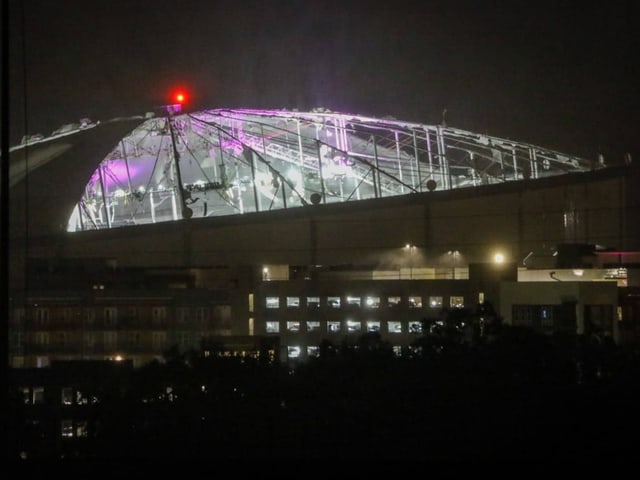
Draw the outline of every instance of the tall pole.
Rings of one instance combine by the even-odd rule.
[[[9,0],[2,2],[2,11],[0,17],[2,21],[1,53],[2,63],[1,71],[2,75],[0,99],[0,110],[2,118],[0,140],[1,151],[0,164],[0,243],[2,247],[2,258],[0,262],[0,303],[2,328],[0,354],[3,378],[0,383],[8,389],[2,392],[2,415],[0,429],[5,432],[9,433],[8,395],[9,357],[9,319],[11,315],[9,287],[9,258],[10,254],[9,245],[9,172],[10,159],[9,148],[10,137],[9,132],[9,59]],[[3,457],[8,457],[7,447],[3,451]],[[10,445],[9,438],[4,438],[6,445]]]
[[[181,175],[181,171],[179,163],[180,161],[180,155],[177,148],[173,120],[173,114],[175,111],[179,111],[179,105],[169,105],[167,109],[168,111],[168,116],[167,120],[169,128],[172,144],[172,148],[176,172],[176,178],[178,185],[178,193],[181,206],[181,214],[184,219],[188,219],[192,217],[193,213],[192,209],[189,208],[186,203],[186,195],[185,193]]]

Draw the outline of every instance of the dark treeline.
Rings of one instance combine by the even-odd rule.
[[[501,326],[472,341],[466,341],[462,332],[431,327],[416,343],[411,354],[398,357],[378,333],[364,334],[352,343],[322,343],[320,356],[298,364],[263,363],[256,359],[180,354],[174,348],[166,353],[164,362],[152,363],[115,379],[100,382],[100,402],[91,411],[91,434],[86,438],[47,449],[32,449],[32,455],[107,459],[228,458],[317,458],[358,459],[364,454],[380,459],[456,461],[492,459],[505,456],[574,459],[605,455],[623,457],[634,451],[631,439],[639,426],[634,409],[640,385],[640,356],[637,348],[619,346],[600,338],[537,334],[526,328]],[[20,421],[26,410],[16,398],[12,433],[17,456],[29,438]]]

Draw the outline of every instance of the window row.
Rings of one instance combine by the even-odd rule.
[[[267,309],[277,309],[283,306],[287,308],[299,308],[306,305],[307,308],[317,308],[321,307],[332,308],[340,308],[346,306],[376,309],[382,307],[392,308],[403,305],[403,297],[399,296],[389,296],[385,297],[375,296],[348,296],[344,297],[336,296],[318,297],[320,296],[308,296],[304,305],[303,304],[304,297],[294,296],[287,296],[282,299],[277,296],[267,296],[265,300],[265,305]],[[444,296],[430,296],[424,298],[429,308],[442,308],[444,305]],[[409,308],[423,308],[423,296],[406,296],[405,305]],[[449,296],[449,307],[454,308],[464,308],[464,296]]]
[[[226,305],[210,307],[179,307],[175,309],[163,306],[153,307],[149,310],[140,310],[135,307],[116,307],[112,306],[100,308],[66,308],[60,309],[45,307],[38,307],[30,310],[30,317],[36,326],[46,326],[53,322],[67,324],[81,321],[87,325],[93,325],[97,320],[108,326],[116,326],[120,321],[141,320],[150,320],[155,324],[162,324],[174,317],[178,323],[196,322],[203,323],[210,321],[225,321],[230,315],[230,307]],[[13,322],[22,323],[25,319],[25,309],[20,308],[13,311]]]
[[[291,360],[300,359],[304,358],[305,354],[307,358],[316,358],[321,356],[321,351],[319,346],[315,345],[302,346],[298,345],[290,345],[286,347],[287,349],[287,358]],[[395,357],[400,357],[407,353],[411,355],[421,353],[421,347],[409,345],[408,346],[394,345],[391,347]]]
[[[363,321],[351,320],[344,321],[326,321],[326,333],[338,333],[342,332],[351,333],[364,332],[371,333],[375,332],[400,333],[406,332],[420,334],[423,330],[423,325],[421,321],[387,321],[383,322],[376,320]],[[287,332],[314,332],[324,330],[320,321],[288,321],[284,323]],[[279,321],[265,321],[265,333],[280,333],[281,329]]]

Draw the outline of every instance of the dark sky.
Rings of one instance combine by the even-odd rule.
[[[610,162],[620,162],[628,150],[640,162],[640,81],[637,0],[601,2],[539,1],[344,1],[84,0],[10,0],[10,57],[11,139],[18,142],[24,132],[48,134],[60,126],[80,119],[105,120],[116,116],[142,114],[166,102],[171,87],[182,83],[192,91],[191,109],[230,107],[305,109],[322,107],[337,111],[435,124],[441,121],[444,108],[448,125],[594,158],[601,151]]]

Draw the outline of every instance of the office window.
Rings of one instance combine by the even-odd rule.
[[[300,301],[299,297],[286,297],[286,304],[287,308],[298,308],[300,305]]]
[[[347,305],[351,306],[360,307],[361,305],[361,298],[359,297],[351,296],[347,296],[346,301]]]
[[[84,332],[83,337],[85,347],[89,348],[89,349],[93,348],[96,342],[96,337],[94,333],[92,332]]]
[[[105,331],[103,334],[104,344],[105,348],[110,349],[115,349],[117,346],[117,332],[113,331]]]
[[[290,332],[299,332],[300,330],[300,322],[298,321],[287,321],[287,330]]]
[[[25,405],[27,405],[31,404],[31,392],[29,387],[21,387],[23,388],[19,389],[22,393],[22,400]]]
[[[307,356],[310,357],[318,357],[320,352],[319,346],[307,346]]]
[[[266,308],[269,309],[278,309],[279,307],[279,297],[273,296],[270,296],[266,297]]]
[[[75,403],[78,405],[87,405],[89,400],[87,395],[83,392],[79,390],[75,390]]]
[[[152,310],[152,320],[154,324],[161,324],[166,320],[167,316],[167,311],[166,307],[153,307]]]
[[[310,308],[318,308],[320,305],[320,297],[314,296],[309,296],[311,297],[307,297],[307,307]]]
[[[408,325],[408,329],[409,333],[422,333],[422,323],[418,321],[410,321]]]
[[[279,322],[277,321],[267,321],[265,325],[266,327],[266,333],[279,333]]]
[[[347,331],[350,332],[359,332],[361,329],[361,321],[349,320],[347,322]]]
[[[328,321],[327,324],[327,331],[330,333],[336,333],[340,331],[340,322],[338,321]]]
[[[207,323],[209,321],[210,315],[210,309],[207,307],[197,307],[195,310],[195,320],[199,325],[203,325]]]
[[[421,308],[422,306],[422,298],[419,296],[410,296],[408,299],[408,304],[409,308]]]
[[[62,312],[62,319],[65,324],[67,324],[72,323],[72,322],[74,318],[74,312],[73,308],[65,307]]]
[[[47,347],[49,344],[49,333],[47,332],[36,332],[35,335],[35,341],[36,345],[43,347]]]
[[[88,435],[88,422],[84,420],[80,421],[76,421],[75,424],[75,431],[76,437],[80,438],[87,437]]]
[[[32,404],[36,405],[37,404],[43,404],[45,400],[44,393],[44,387],[34,387],[32,390]]]
[[[443,297],[441,296],[430,296],[429,299],[429,307],[432,308],[442,308],[443,304]]]
[[[391,333],[401,333],[402,331],[402,323],[399,321],[389,321],[388,324],[388,332]]]
[[[115,307],[105,307],[103,312],[104,314],[104,325],[107,326],[112,326],[116,325],[117,321],[117,308]]]
[[[69,419],[66,419],[61,421],[61,436],[65,438],[72,438],[74,435],[73,421]]]
[[[288,346],[287,349],[287,355],[289,359],[296,359],[300,357],[301,352],[301,348],[298,346]]]
[[[365,304],[367,308],[379,308],[380,304],[380,297],[376,296],[367,296],[365,299]]]
[[[402,355],[402,346],[398,345],[393,345],[392,348],[393,352],[396,357],[401,357]]]
[[[49,309],[47,308],[36,308],[34,313],[35,315],[35,321],[36,325],[38,325],[43,326],[48,324],[49,322]]]
[[[176,317],[177,323],[182,324],[188,322],[190,314],[189,307],[177,307],[176,310]]]
[[[401,301],[401,297],[399,296],[391,296],[387,298],[387,306],[390,307],[394,307],[400,305]]]
[[[95,321],[95,309],[91,308],[87,308],[84,312],[84,320],[87,326],[88,325],[93,325]]]
[[[366,324],[367,332],[379,332],[380,330],[380,321],[367,321]]]
[[[132,347],[136,347],[139,345],[140,337],[140,333],[138,332],[129,332],[125,335],[127,335],[127,340],[128,346]]]
[[[162,331],[153,331],[152,334],[152,348],[157,351],[166,347],[167,340],[167,336],[166,332]]]
[[[74,396],[73,392],[73,388],[69,387],[66,387],[61,389],[61,401],[62,405],[72,405],[73,403]]]
[[[68,334],[65,332],[57,332],[55,335],[55,345],[58,347],[64,347],[67,343],[68,338]]]
[[[307,331],[309,332],[316,331],[320,330],[320,322],[318,321],[308,321],[307,324]]]
[[[464,306],[464,297],[462,296],[451,296],[450,299],[450,307],[453,308],[463,308]]]
[[[422,346],[408,345],[407,350],[410,356],[413,357],[421,357],[423,353],[423,349]]]
[[[327,305],[331,308],[340,308],[341,302],[341,298],[336,296],[331,296],[327,298]]]

